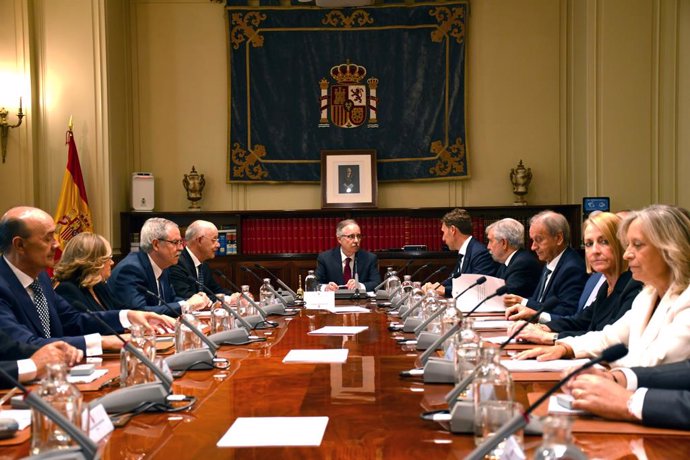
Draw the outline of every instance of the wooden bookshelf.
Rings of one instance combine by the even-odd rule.
[[[377,254],[382,275],[388,266],[401,267],[410,259],[415,259],[406,272],[410,273],[427,262],[431,266],[419,274],[423,277],[441,265],[454,264],[456,256],[441,245],[440,217],[453,208],[436,208],[273,211],[147,212],[121,212],[121,250],[123,257],[130,251],[144,222],[150,217],[164,217],[179,224],[184,237],[184,228],[196,219],[212,221],[220,228],[233,228],[236,232],[237,254],[218,256],[210,263],[213,268],[219,269],[237,284],[249,284],[254,292],[258,292],[258,281],[240,269],[245,265],[264,277],[260,270],[255,269],[256,262],[263,265],[291,286],[297,287],[299,275],[303,281],[309,269],[315,269],[317,253],[336,246],[335,225],[340,219],[351,218],[358,220],[364,236],[362,247]],[[529,218],[541,211],[551,209],[564,215],[571,225],[571,246],[579,249],[581,240],[581,206],[575,205],[480,207],[465,207],[473,219],[473,236],[485,243],[485,228],[492,222],[507,217],[515,218],[526,226],[526,247],[531,246],[527,232]],[[405,252],[400,249],[406,244],[425,244],[428,251]]]

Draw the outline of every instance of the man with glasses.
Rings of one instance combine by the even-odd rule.
[[[195,279],[215,294],[232,294],[232,292],[225,290],[216,282],[206,261],[214,258],[220,246],[218,239],[218,229],[213,223],[202,220],[196,220],[189,225],[185,233],[186,247],[181,253],[177,264],[170,267],[169,272],[170,280],[176,293],[183,297],[191,297],[200,290],[199,285],[193,280]]]
[[[340,288],[352,290],[371,291],[379,284],[381,280],[378,268],[378,261],[376,255],[368,251],[360,250],[362,235],[359,225],[352,218],[339,222],[336,228],[336,236],[339,246],[318,255],[316,275],[319,283],[324,285],[325,290],[335,291]]]
[[[174,314],[179,315],[183,306],[188,306],[194,310],[206,307],[209,303],[208,297],[202,292],[197,292],[185,300],[175,292],[169,277],[169,268],[177,264],[181,252],[184,248],[184,242],[181,238],[178,226],[172,221],[162,218],[150,218],[144,224],[140,232],[140,252],[131,252],[120,262],[116,265],[107,283],[120,301],[131,308],[156,312],[170,315]],[[149,291],[158,295],[157,297],[149,294],[139,292],[138,286],[143,286]],[[170,308],[165,307],[158,297],[164,300]]]
[[[0,315],[0,329],[16,341],[35,347],[41,347],[55,342],[62,341],[79,350],[87,356],[100,355],[105,350],[120,350],[122,344],[112,331],[121,333],[132,324],[141,324],[148,330],[156,326],[169,327],[175,325],[171,319],[147,312],[126,309],[120,310],[97,311],[90,315],[73,306],[55,292],[45,270],[53,266],[55,253],[59,246],[55,237],[56,224],[51,216],[41,209],[22,206],[10,209],[0,219]],[[69,361],[73,363],[79,359],[72,348],[60,345],[63,351],[71,354]]]

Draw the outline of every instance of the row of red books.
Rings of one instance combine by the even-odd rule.
[[[305,253],[318,253],[336,246],[335,227],[342,218],[336,217],[307,217],[290,219],[284,218],[248,218],[243,220],[240,252],[247,255],[260,254]],[[380,217],[363,217],[358,219],[363,237],[361,244],[363,249],[371,251],[399,250],[406,245],[425,245],[428,251],[442,251],[441,225],[439,218],[425,218],[398,216],[382,216]],[[484,218],[473,218],[473,236],[484,243]]]

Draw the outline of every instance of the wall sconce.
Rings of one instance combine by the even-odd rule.
[[[22,100],[20,96],[20,100],[19,109],[17,115],[18,122],[14,125],[9,124],[7,118],[9,113],[7,109],[3,108],[0,108],[0,141],[1,149],[2,163],[5,163],[7,151],[7,145],[9,133],[9,128],[16,128],[20,126],[22,122],[24,115],[22,111]]]

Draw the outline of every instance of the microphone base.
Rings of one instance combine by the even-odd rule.
[[[257,324],[258,325],[265,322],[264,318],[260,315],[252,315],[243,318],[251,327],[253,329],[257,328]]]
[[[390,297],[388,292],[384,290],[377,290],[375,295],[376,295],[375,299],[378,301],[389,301]]]
[[[404,323],[403,326],[403,332],[409,333],[413,333],[418,326],[423,322],[423,320],[416,318],[407,318]]]
[[[287,312],[285,308],[282,304],[272,304],[263,308],[266,314],[269,315],[288,316],[292,316],[296,313]]]
[[[209,339],[217,345],[244,345],[250,343],[249,335],[245,328],[237,328],[231,330],[219,332],[213,334],[209,336]]]
[[[206,370],[213,368],[213,362],[214,354],[207,348],[200,348],[198,349],[188,350],[180,352],[166,358],[165,361],[167,365],[171,370],[176,371],[195,370],[193,369]]]
[[[440,335],[427,332],[421,332],[417,338],[416,350],[426,350],[431,346],[439,339]],[[437,351],[443,349],[443,344],[439,344],[436,348]]]
[[[159,382],[149,383],[136,385],[119,389],[105,395],[93,401],[88,405],[92,408],[102,403],[107,413],[112,413],[131,412],[142,404],[150,402],[154,403],[165,404],[169,391]]]
[[[432,357],[427,362],[424,367],[424,383],[434,383],[453,384],[455,380],[455,373],[454,364],[452,361],[444,359],[436,359]]]
[[[451,418],[449,425],[451,433],[460,434],[474,433],[474,419],[475,413],[473,400],[458,400],[453,407],[450,414]],[[543,435],[543,427],[538,417],[529,416],[529,423],[524,428],[525,435]]]

